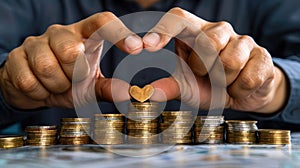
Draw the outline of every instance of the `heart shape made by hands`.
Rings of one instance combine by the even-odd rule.
[[[147,85],[142,88],[139,87],[135,85],[133,86],[131,86],[129,90],[130,95],[136,100],[142,103],[149,99],[153,94],[154,93],[154,89],[151,85]]]

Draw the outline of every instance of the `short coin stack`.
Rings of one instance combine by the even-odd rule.
[[[224,117],[222,116],[197,116],[194,127],[194,142],[196,143],[213,144],[217,144],[224,143],[224,127],[223,125],[224,121]]]
[[[157,144],[158,142],[158,134],[157,136],[158,128],[158,110],[159,104],[154,102],[146,102],[142,103],[138,102],[133,102],[129,107],[127,125],[126,124],[127,136],[127,140],[129,144]]]
[[[291,143],[291,139],[290,132],[289,130],[283,130],[265,129],[259,129],[258,132],[259,144],[280,145],[289,144]]]
[[[26,144],[28,145],[37,146],[44,146],[55,145],[57,142],[57,127],[55,126],[27,126],[25,130],[27,134]]]
[[[11,135],[6,135],[8,136],[1,135],[0,138],[0,148],[4,148],[6,149],[20,147],[24,145],[24,140],[23,136],[13,135],[15,136]]]
[[[226,134],[226,139],[228,143],[237,144],[255,144],[257,140],[256,135],[257,127],[256,125],[257,121],[243,120],[227,120],[226,122],[225,120],[227,127],[226,128],[227,133]]]
[[[124,136],[123,132],[124,126],[124,115],[122,114],[95,114],[94,117],[94,137],[93,139],[96,144],[123,144],[124,142]]]
[[[71,145],[75,145],[88,144],[90,141],[90,118],[62,118],[61,120],[60,139],[59,137],[60,144]]]
[[[163,122],[161,123],[160,124],[161,133],[162,137],[162,143],[167,144],[188,144],[192,143],[192,133],[191,129],[193,125],[194,121],[194,117],[191,111],[164,111],[162,114],[162,118]]]

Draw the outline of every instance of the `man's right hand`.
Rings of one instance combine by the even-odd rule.
[[[76,60],[82,60],[82,65],[87,71],[80,74],[83,78],[91,77],[96,79],[95,90],[97,97],[102,100],[112,100],[111,83],[114,80],[118,86],[118,95],[122,95],[113,101],[121,101],[130,99],[128,92],[129,84],[123,81],[116,79],[108,79],[103,76],[99,67],[94,68],[88,67],[93,63],[84,57],[88,51],[92,56],[99,57],[103,43],[103,40],[107,40],[113,43],[119,48],[124,51],[131,54],[136,54],[143,50],[143,43],[141,39],[127,28],[115,15],[109,12],[104,12],[93,15],[85,20],[66,26],[60,25],[51,25],[44,34],[40,36],[30,37],[26,38],[23,44],[10,52],[8,56],[5,64],[0,70],[0,83],[1,91],[7,103],[19,109],[32,109],[45,106],[52,107],[65,107],[69,108],[73,107],[72,92],[72,83],[73,71]],[[99,29],[96,35],[102,39],[97,39],[93,42],[86,43],[88,38]]]

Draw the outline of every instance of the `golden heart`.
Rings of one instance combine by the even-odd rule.
[[[154,93],[154,89],[151,85],[147,85],[142,88],[139,87],[135,85],[133,86],[131,86],[129,90],[130,95],[135,99],[140,102],[144,102],[150,98],[153,94]]]

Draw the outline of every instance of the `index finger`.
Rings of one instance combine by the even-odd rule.
[[[201,30],[208,22],[180,8],[177,7],[172,9],[162,17],[160,21],[158,22],[156,26],[151,29],[148,34],[147,34],[143,37],[144,47],[146,49],[153,52],[159,50],[165,46],[173,37],[179,37],[180,39],[184,39],[190,37],[194,37],[198,35]]]
[[[101,12],[103,13],[98,13],[91,16],[79,22],[72,25],[75,31],[81,33],[82,37],[83,38],[87,39],[88,38],[92,38],[97,41],[102,40],[107,40],[114,44],[119,48],[124,51],[128,53],[138,53],[142,50],[143,46],[142,39],[124,25],[121,20],[116,17],[113,13],[109,12]],[[99,46],[97,46],[93,48],[97,48]],[[93,33],[98,32],[95,34]]]

